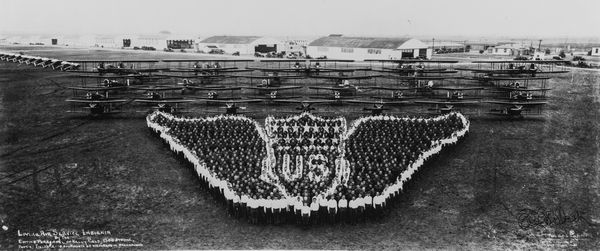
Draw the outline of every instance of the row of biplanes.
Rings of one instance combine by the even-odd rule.
[[[305,112],[314,111],[314,104],[336,105],[359,104],[369,105],[363,109],[376,116],[393,107],[402,106],[415,106],[424,108],[426,112],[446,113],[455,110],[466,111],[475,110],[479,113],[483,104],[488,104],[488,113],[520,118],[523,114],[541,114],[542,107],[547,104],[546,92],[551,90],[546,86],[551,74],[567,73],[559,61],[475,61],[472,68],[458,68],[452,66],[458,61],[440,60],[368,60],[363,63],[357,63],[350,60],[263,60],[256,62],[252,60],[164,60],[92,61],[75,61],[79,68],[68,70],[79,74],[73,76],[81,79],[81,85],[68,87],[75,94],[66,101],[75,105],[71,111],[88,111],[94,114],[110,114],[124,111],[125,106],[135,104],[169,112],[181,112],[193,104],[205,105],[224,104],[224,114],[238,114],[243,107],[239,104],[262,103],[267,105],[291,103],[300,104],[295,109]]]
[[[74,70],[78,70],[80,66],[79,64],[72,62],[51,58],[42,57],[26,55],[21,53],[0,53],[0,60],[8,62],[12,62],[20,64],[31,65],[37,67],[46,68],[50,68],[54,70],[69,71]]]

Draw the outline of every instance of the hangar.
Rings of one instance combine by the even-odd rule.
[[[278,39],[266,37],[254,36],[214,36],[201,40],[198,44],[198,50],[205,50],[205,48],[214,48],[215,46],[220,49],[229,54],[236,52],[243,54],[253,54],[256,52],[262,53],[275,52],[279,52],[285,50],[284,43]]]
[[[411,38],[395,38],[373,37],[347,37],[340,35],[331,35],[326,37],[322,37],[309,43],[307,50],[307,54],[314,58],[321,57],[325,57],[333,59],[349,59],[353,60],[376,59],[401,59],[424,58],[430,59],[432,54],[431,48],[428,48],[428,45],[417,39]]]

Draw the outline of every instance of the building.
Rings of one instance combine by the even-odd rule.
[[[146,48],[147,48],[151,47],[157,50],[162,50],[166,49],[168,44],[167,45],[168,35],[166,34],[155,34],[157,35],[151,34],[153,35],[141,35],[131,38],[131,47]]]
[[[500,45],[493,47],[489,47],[488,49],[488,53],[496,55],[515,56],[528,55],[532,55],[534,51],[529,47],[524,46],[516,44],[502,44],[504,45]]]
[[[600,56],[600,47],[592,47],[591,52],[591,56]]]
[[[286,47],[283,41],[273,38],[254,36],[213,36],[204,39],[198,42],[198,50],[206,52],[206,48],[212,48],[216,47],[222,50],[227,54],[231,54],[235,52],[242,54],[252,55],[256,52],[262,53],[275,52],[284,52]]]
[[[494,47],[496,45],[495,43],[477,42],[467,42],[466,45],[467,52],[474,53],[478,54],[486,52],[490,47]]]
[[[432,52],[428,45],[416,39],[406,38],[359,37],[346,37],[339,35],[330,35],[330,36],[318,38],[310,43],[307,48],[307,54],[314,58],[325,57],[332,59],[348,59],[353,60],[376,59],[394,59],[431,58]]]

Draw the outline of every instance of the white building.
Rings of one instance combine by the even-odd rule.
[[[140,47],[138,48],[147,47],[152,47],[156,49],[157,50],[163,50],[167,48],[167,42],[169,35],[163,34],[157,34],[155,35],[139,35],[131,38],[131,47]]]
[[[600,56],[600,47],[592,47],[591,51],[591,55],[594,56]]]
[[[528,47],[522,45],[512,44],[502,44],[504,45],[500,45],[493,47],[488,48],[488,53],[490,53],[496,55],[514,56],[525,55],[529,55],[533,54],[533,51]]]
[[[198,50],[204,50],[207,48],[215,46],[229,54],[236,52],[243,54],[251,55],[257,52],[265,53],[270,52],[276,52],[285,51],[285,43],[277,39],[257,36],[213,36],[204,39],[198,42]]]
[[[307,48],[307,54],[314,58],[321,57],[326,57],[330,59],[348,59],[353,60],[376,59],[402,59],[423,57],[430,59],[432,55],[432,50],[428,48],[428,45],[417,39],[405,38],[386,38],[364,37],[346,37],[339,35],[331,35],[326,37],[322,37],[311,42]]]

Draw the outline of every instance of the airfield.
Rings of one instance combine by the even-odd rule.
[[[227,216],[223,205],[215,203],[208,193],[200,189],[195,173],[178,160],[147,127],[144,113],[121,115],[103,119],[66,113],[70,105],[63,101],[72,94],[64,88],[74,81],[67,73],[0,62],[0,119],[1,123],[0,170],[0,214],[5,214],[8,230],[0,232],[1,245],[16,245],[17,230],[34,232],[40,229],[77,229],[108,230],[121,238],[130,238],[142,244],[145,249],[281,249],[436,249],[444,248],[467,249],[557,249],[568,248],[589,249],[600,246],[600,157],[600,75],[598,71],[571,68],[569,73],[554,76],[548,82],[548,102],[541,115],[517,120],[472,114],[470,132],[457,147],[438,156],[421,171],[402,194],[402,198],[382,220],[355,225],[337,225],[306,228],[292,225],[275,226],[253,225]],[[188,53],[141,52],[114,50],[69,49],[49,47],[10,47],[0,49],[69,60],[101,60],[191,58],[198,59],[204,55]],[[323,108],[351,120],[368,115],[344,106],[332,106]],[[254,109],[254,117],[260,122],[276,108],[258,105]],[[392,111],[398,114],[415,114],[409,107]],[[523,225],[537,217],[545,219],[538,224]],[[455,59],[464,64],[471,60]],[[193,115],[203,115],[198,108]]]

